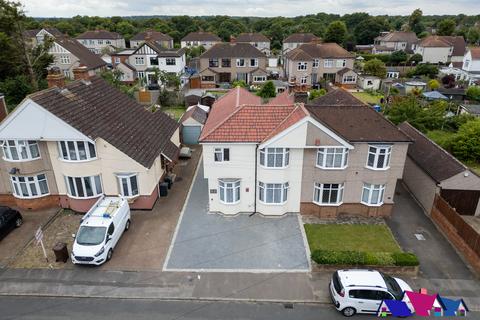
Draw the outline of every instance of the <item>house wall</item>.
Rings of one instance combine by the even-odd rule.
[[[403,175],[403,180],[409,190],[421,205],[426,213],[430,215],[438,188],[436,182],[417,165],[411,158],[407,156],[405,164],[405,169]]]
[[[196,47],[198,46],[202,46],[207,50],[211,48],[213,46],[218,43],[220,43],[220,41],[181,41],[181,48],[187,47],[188,48]]]
[[[381,80],[377,78],[368,78],[358,77],[358,86],[363,89],[366,89],[379,90],[381,82]],[[371,81],[371,84],[368,84],[369,81]]]
[[[267,66],[267,57],[260,57],[256,58],[258,61],[258,66],[254,67],[249,66],[250,62],[250,58],[243,58],[246,62],[246,67],[236,67],[236,60],[239,58],[234,57],[230,57],[231,61],[231,67],[221,67],[221,59],[223,58],[219,58],[219,67],[210,67],[210,69],[218,73],[231,73],[231,81],[236,80],[238,73],[246,73],[250,74],[254,69],[260,68],[265,70]],[[203,70],[209,68],[209,58],[200,58],[200,66],[199,70]],[[206,70],[207,73],[203,73],[200,75],[212,75],[212,71]],[[217,74],[214,79],[219,82],[219,76]],[[250,83],[253,79],[251,75],[249,75],[249,81]]]
[[[168,57],[171,58],[175,58],[175,65],[167,65],[166,63],[166,59],[168,58],[163,57],[159,57],[158,60],[159,63],[158,68],[163,71],[170,73],[175,73],[179,76],[182,72],[183,73],[186,63],[186,58],[185,54],[180,57]]]
[[[313,74],[317,74],[316,75],[317,82],[323,78],[324,74],[335,74],[342,69],[346,67],[352,69],[354,65],[354,59],[323,59],[319,58],[319,66],[314,68],[312,60],[302,62],[307,62],[307,70],[298,70],[298,63],[303,61],[286,59],[285,69],[286,75],[289,81],[295,77],[295,83],[300,86],[300,80],[303,76],[307,76],[307,83],[308,85],[312,84],[312,80]],[[334,60],[334,67],[325,67],[325,60]],[[337,60],[346,60],[346,65],[339,67],[336,66]]]
[[[110,48],[110,46],[114,46],[116,48],[126,48],[125,41],[125,39],[121,38],[123,39],[77,39],[78,43],[79,42],[91,51],[97,54],[99,54],[106,48]]]
[[[422,62],[425,63],[447,63],[449,60],[449,55],[451,51],[451,47],[423,47],[419,46],[415,51],[415,53],[417,53],[421,54],[423,58]]]
[[[474,60],[472,57],[471,52],[472,51],[468,50],[463,59],[463,65],[462,69],[469,72],[480,72],[480,59]]]
[[[129,68],[127,67],[122,63],[116,65],[115,68],[116,69],[120,70],[122,72],[121,81],[130,83],[134,82],[135,78],[135,72]]]

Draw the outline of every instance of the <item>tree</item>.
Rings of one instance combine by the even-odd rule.
[[[453,88],[455,85],[455,76],[450,74],[449,75],[445,75],[441,80],[443,85],[447,88]]]
[[[434,65],[430,64],[418,64],[414,69],[410,70],[407,74],[409,77],[418,76],[427,76],[431,79],[437,78],[436,77],[439,71],[438,67]]]
[[[342,21],[336,20],[338,21],[334,21],[328,25],[327,29],[324,36],[324,41],[327,42],[334,42],[341,45],[345,40],[347,33],[347,28],[344,22]]]
[[[396,64],[407,61],[407,57],[408,59],[406,52],[402,50],[399,50],[394,52],[390,55],[389,60],[390,62]]]
[[[310,90],[309,95],[309,100],[313,100],[319,97],[324,96],[327,92],[326,90],[322,88],[323,89],[314,89]]]
[[[431,90],[435,90],[439,88],[440,86],[440,84],[438,80],[434,79],[433,79],[429,81],[428,81],[427,85]]]
[[[239,87],[246,88],[248,87],[247,83],[243,80],[235,80],[234,82],[233,80],[232,87],[236,88],[234,87]]]
[[[386,77],[386,68],[385,63],[375,58],[366,62],[364,66],[364,73],[382,78]]]
[[[467,33],[467,38],[470,43],[475,44],[479,42],[480,38],[480,32],[479,28],[473,27],[469,29]]]
[[[354,34],[358,44],[370,44],[374,42],[374,38],[377,37],[380,32],[385,30],[389,30],[390,28],[387,21],[380,17],[371,17],[364,20],[358,24],[354,30]]]
[[[456,24],[455,20],[451,19],[444,19],[439,22],[437,30],[437,34],[441,36],[451,36],[455,32]]]
[[[478,86],[470,86],[467,90],[466,92],[467,98],[471,100],[480,101],[480,87]]]
[[[408,61],[411,63],[413,63],[417,64],[423,60],[423,56],[421,54],[415,53],[417,54],[414,54],[410,57]]]
[[[257,94],[259,96],[265,99],[270,98],[272,98],[276,96],[276,89],[274,83],[271,81],[267,81],[267,82],[263,84],[263,85]]]
[[[408,22],[409,29],[414,32],[418,35],[422,32],[423,32],[425,28],[422,22],[423,13],[421,9],[415,9],[410,16]]]
[[[465,161],[480,162],[480,119],[474,119],[476,120],[467,121],[465,124],[461,125],[455,137],[451,143],[451,150],[453,154],[460,159]]]

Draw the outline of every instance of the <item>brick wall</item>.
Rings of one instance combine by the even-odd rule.
[[[313,215],[323,219],[334,219],[343,214],[350,215],[354,215],[366,217],[388,217],[391,215],[393,204],[385,204],[379,207],[369,207],[362,204],[343,204],[339,206],[320,206],[313,203],[302,202],[300,206],[300,210],[301,214],[308,215]]]
[[[0,197],[0,204],[19,208],[25,210],[37,210],[49,208],[59,207],[59,197],[54,195],[47,196],[33,199],[21,199],[15,198],[13,195],[3,194]]]

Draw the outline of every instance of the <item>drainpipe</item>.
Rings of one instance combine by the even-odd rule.
[[[250,217],[254,215],[257,211],[256,209],[257,207],[257,170],[258,166],[257,162],[258,152],[258,147],[259,145],[257,143],[255,150],[255,161],[254,180],[254,208],[253,212],[249,215]]]

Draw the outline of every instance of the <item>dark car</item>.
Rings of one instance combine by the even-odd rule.
[[[0,206],[0,240],[4,238],[9,232],[16,228],[21,226],[23,222],[23,219],[21,215],[18,211],[6,206]]]

